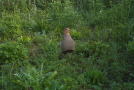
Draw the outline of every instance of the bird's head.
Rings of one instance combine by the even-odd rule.
[[[69,34],[70,29],[69,28],[65,28],[64,31],[66,34]]]

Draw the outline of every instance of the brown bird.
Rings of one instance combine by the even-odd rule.
[[[62,59],[63,58],[65,54],[70,53],[71,53],[70,56],[70,60],[71,58],[71,54],[72,54],[75,49],[75,42],[71,37],[69,33],[70,29],[69,28],[65,28],[64,31],[64,36],[61,42],[61,48],[60,59]]]

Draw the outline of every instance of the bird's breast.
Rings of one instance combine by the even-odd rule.
[[[63,39],[61,43],[61,47],[62,51],[73,50],[75,49],[75,43],[73,39],[70,37],[66,37],[68,38],[63,38]]]

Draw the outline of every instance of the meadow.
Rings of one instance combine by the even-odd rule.
[[[130,90],[134,89],[134,0],[0,0],[0,89],[3,90]],[[76,47],[71,60],[69,58],[67,54],[63,59],[59,60],[60,49],[60,43],[63,37],[63,33],[65,28],[71,28],[70,34],[75,41]]]

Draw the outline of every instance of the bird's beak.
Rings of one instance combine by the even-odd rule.
[[[71,30],[69,29],[68,29],[69,31]]]

